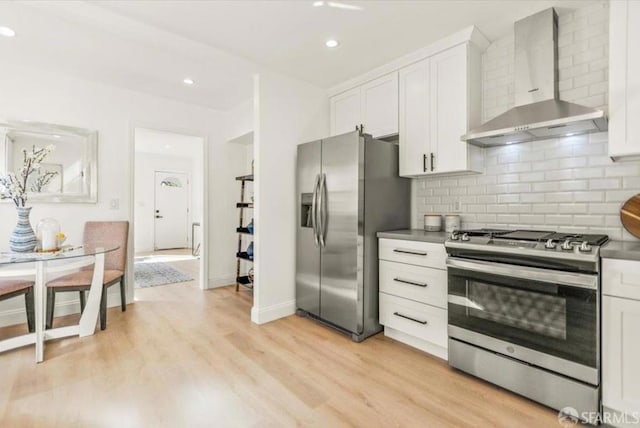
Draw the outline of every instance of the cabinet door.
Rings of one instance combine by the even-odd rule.
[[[432,150],[435,154],[434,165],[435,172],[440,173],[468,170],[467,159],[467,143],[461,141],[461,136],[467,132],[467,107],[468,103],[467,90],[467,46],[463,44],[431,57],[430,69],[431,105],[430,137]]]
[[[332,97],[330,102],[331,108],[331,135],[338,135],[353,131],[362,123],[361,106],[361,87],[356,88]]]
[[[640,343],[637,336],[640,329],[640,301],[604,296],[603,301],[603,340],[602,344],[603,364],[603,405],[617,411],[632,413],[640,411]]]
[[[362,122],[364,125],[364,131],[376,138],[398,134],[398,73],[394,72],[390,74],[370,82],[362,86]]]
[[[640,21],[640,2],[634,1],[616,1],[610,3],[610,30],[609,113],[610,118],[609,129],[609,156],[616,158],[629,156],[636,158],[640,157],[640,121],[636,118],[640,117],[640,52],[637,48],[637,42],[640,38],[640,25],[632,25]]]
[[[399,128],[400,176],[408,176],[423,175],[430,172],[429,158],[431,149],[429,126],[430,120],[430,63],[428,58],[400,70],[399,75]]]

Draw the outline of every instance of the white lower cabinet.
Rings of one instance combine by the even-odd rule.
[[[400,296],[422,303],[432,305],[441,308],[447,308],[447,274],[446,270],[434,269],[380,260],[379,273],[380,277],[379,288],[380,292],[391,295]]]
[[[447,360],[447,290],[446,253],[443,244],[439,244],[389,239],[379,239],[380,275],[379,282],[380,322],[384,327],[385,335],[394,339]]]
[[[612,260],[604,259],[603,264],[603,321],[602,325],[603,335],[602,348],[603,362],[602,367],[603,405],[608,413],[613,411],[617,414],[609,416],[617,418],[611,424],[615,426],[640,426],[640,302],[635,286],[640,275],[640,262]],[[629,283],[624,283],[626,277]]]

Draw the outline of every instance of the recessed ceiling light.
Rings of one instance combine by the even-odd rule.
[[[8,27],[2,26],[0,26],[0,35],[6,37],[14,37],[16,33],[15,32],[14,30]]]
[[[312,4],[313,7],[321,7],[326,5],[331,8],[335,8],[347,10],[353,10],[360,11],[364,9],[360,6],[353,5],[341,2],[329,1],[314,1]]]
[[[193,79],[189,78],[185,78],[183,81],[184,84],[187,85],[191,86],[192,85],[195,83]]]
[[[170,149],[171,147],[171,145],[167,144],[165,146],[166,149]]]
[[[343,3],[339,2],[333,2],[329,1],[327,4],[329,7],[342,9],[349,10],[355,10],[359,11],[362,10],[362,7]]]
[[[340,43],[336,40],[331,39],[326,41],[325,44],[328,48],[334,48],[338,46],[339,44]]]

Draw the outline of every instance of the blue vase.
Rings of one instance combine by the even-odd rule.
[[[247,249],[246,253],[250,260],[253,260],[254,253],[253,248],[253,242],[251,242]]]
[[[10,247],[11,251],[21,253],[34,251],[37,244],[36,236],[30,224],[29,218],[31,207],[17,207],[18,220],[17,224],[10,237]]]

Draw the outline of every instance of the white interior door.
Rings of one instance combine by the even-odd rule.
[[[154,212],[155,232],[155,249],[159,250],[163,249],[184,248],[188,247],[189,184],[187,173],[171,172],[165,172],[155,171],[155,208]]]

